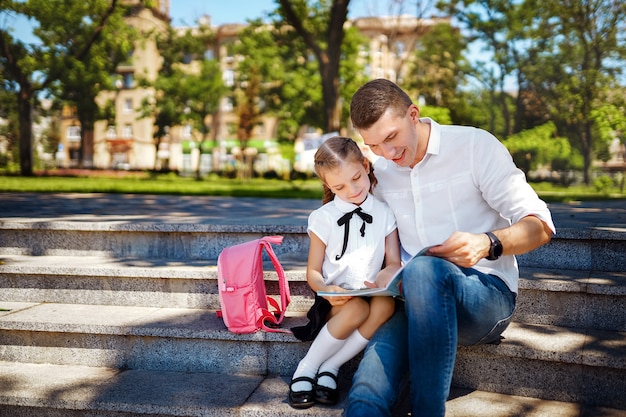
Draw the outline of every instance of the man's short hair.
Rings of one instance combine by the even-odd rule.
[[[350,114],[353,125],[355,129],[367,129],[377,122],[384,113],[389,109],[397,116],[404,116],[412,101],[406,92],[396,84],[386,79],[381,78],[370,81],[359,88],[352,98],[350,106]]]

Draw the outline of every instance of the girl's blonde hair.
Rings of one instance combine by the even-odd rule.
[[[369,166],[368,175],[370,182],[370,193],[377,182],[373,169],[373,165],[363,154],[357,143],[350,138],[335,136],[326,140],[318,149],[314,157],[314,169],[317,176],[322,180],[324,190],[323,205],[333,200],[335,195],[326,184],[324,179],[324,175],[327,171],[338,168],[344,163],[353,162]]]

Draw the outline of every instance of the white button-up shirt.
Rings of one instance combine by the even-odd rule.
[[[420,120],[431,125],[430,136],[425,158],[413,168],[399,166],[383,158],[378,158],[375,164],[375,173],[379,183],[373,193],[389,205],[395,214],[402,248],[404,261],[425,247],[442,243],[455,231],[481,233],[507,227],[530,214],[542,219],[555,233],[555,228],[548,208],[526,181],[524,173],[516,167],[507,149],[491,134],[483,130],[471,127],[440,125],[427,117]],[[496,261],[482,260],[474,267],[482,272],[499,276],[513,292],[517,292],[519,274],[515,256],[503,256]]]

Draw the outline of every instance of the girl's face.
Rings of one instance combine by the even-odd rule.
[[[338,197],[344,201],[359,205],[365,201],[369,192],[370,186],[370,180],[368,176],[369,170],[369,161],[367,159],[362,163],[354,161],[344,163],[335,169],[327,171],[324,176],[324,181],[328,188]]]

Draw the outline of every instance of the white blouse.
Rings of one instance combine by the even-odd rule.
[[[312,212],[308,220],[308,233],[314,233],[326,246],[322,272],[326,285],[336,285],[348,289],[355,289],[362,288],[365,281],[374,282],[377,274],[381,270],[385,253],[385,238],[396,229],[396,223],[392,212],[387,205],[370,194],[360,206],[364,212],[372,216],[372,223],[365,225],[364,237],[360,235],[360,230],[364,221],[355,213],[350,220],[349,237],[346,252],[338,261],[336,257],[341,254],[344,240],[344,226],[340,226],[336,223],[344,214],[355,210],[358,206],[335,197],[335,199]]]

